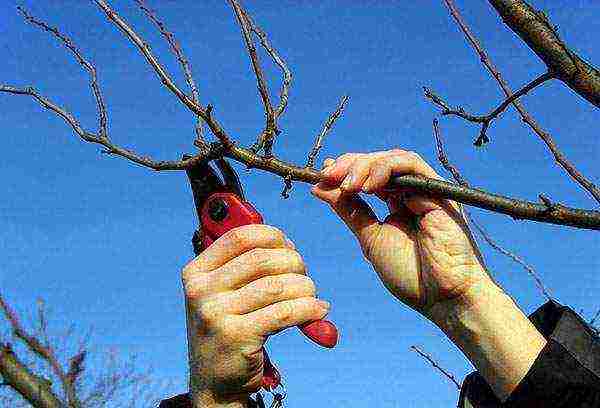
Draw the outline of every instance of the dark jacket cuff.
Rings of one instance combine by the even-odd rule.
[[[535,407],[600,407],[600,340],[592,328],[573,310],[554,301],[550,300],[528,317],[538,330],[547,340],[547,344],[538,356],[527,374],[511,394],[504,404],[499,401],[481,375],[477,372],[470,374],[463,383],[459,400],[459,407],[489,408],[504,407],[508,408]]]

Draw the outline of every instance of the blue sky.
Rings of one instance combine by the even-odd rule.
[[[186,176],[179,172],[157,173],[99,153],[99,148],[78,140],[62,120],[44,111],[29,98],[0,95],[3,158],[0,162],[4,199],[0,201],[0,286],[6,298],[25,316],[30,316],[39,297],[49,306],[57,330],[73,322],[84,331],[92,327],[94,349],[116,348],[125,354],[136,353],[143,366],[153,366],[157,378],[173,381],[164,394],[183,392],[186,385],[186,344],[180,270],[192,256],[190,237],[197,223]],[[430,124],[437,111],[422,97],[422,85],[431,87],[452,102],[476,113],[485,113],[501,100],[500,92],[454,25],[441,1],[264,1],[245,2],[257,22],[265,29],[294,72],[294,82],[276,153],[286,160],[302,163],[318,129],[344,93],[351,97],[347,110],[328,139],[322,154],[333,157],[348,151],[370,151],[399,147],[415,150],[437,167]],[[323,204],[310,197],[307,185],[295,184],[291,200],[280,199],[281,181],[268,174],[241,172],[249,198],[263,213],[265,220],[287,232],[300,250],[322,297],[333,303],[330,315],[341,331],[340,345],[333,351],[318,349],[292,329],[270,339],[269,347],[284,376],[290,396],[287,406],[408,407],[453,406],[458,396],[454,387],[408,348],[418,344],[460,379],[472,369],[468,362],[440,331],[391,297],[363,259],[353,238]],[[115,142],[156,158],[173,159],[193,150],[192,117],[160,84],[138,53],[89,1],[22,1],[34,15],[62,28],[97,66],[110,116],[110,133]],[[239,30],[225,1],[166,1],[150,1],[178,37],[192,63],[203,102],[210,102],[223,126],[243,144],[250,144],[262,125],[263,113]],[[598,206],[554,164],[541,142],[509,111],[488,131],[493,142],[479,151],[471,145],[478,129],[457,119],[444,118],[441,123],[449,154],[473,185],[498,193],[533,200],[542,192],[563,204],[590,208]],[[474,209],[473,213],[499,243],[523,256],[534,267],[556,298],[590,318],[598,308],[600,236],[596,233],[514,220]],[[0,15],[0,48],[5,61],[0,66],[0,82],[20,86],[32,85],[74,113],[86,127],[94,129],[97,115],[85,74],[55,39],[24,23],[10,1]],[[599,184],[597,110],[558,82],[547,84],[526,97],[525,104],[578,168]],[[536,57],[506,28],[485,1],[457,1],[457,5],[514,89],[545,70]],[[593,46],[600,32],[596,23],[600,5],[593,1],[535,1],[535,5],[547,12],[567,42],[590,61],[600,62],[600,49]],[[523,269],[482,245],[491,272],[528,314],[545,300]],[[147,40],[183,87],[183,78],[165,43],[131,2],[112,2]],[[273,90],[277,90],[279,77],[270,75]]]

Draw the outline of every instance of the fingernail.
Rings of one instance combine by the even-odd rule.
[[[318,305],[323,309],[327,311],[331,308],[331,304],[329,302],[322,300],[318,299],[320,300],[317,300]]]

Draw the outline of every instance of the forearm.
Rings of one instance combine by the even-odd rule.
[[[506,293],[492,282],[487,280],[476,284],[461,298],[438,305],[432,310],[432,319],[463,352],[486,380],[500,400],[504,401],[526,375],[546,343],[545,339]]]

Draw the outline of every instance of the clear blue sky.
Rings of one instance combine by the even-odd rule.
[[[186,343],[180,269],[192,256],[190,237],[197,223],[186,176],[179,172],[157,173],[99,153],[99,148],[78,140],[62,120],[44,111],[29,98],[0,95],[0,121],[3,156],[0,167],[4,198],[0,202],[0,285],[7,299],[27,316],[41,297],[51,308],[58,329],[74,321],[81,329],[94,328],[93,345],[138,354],[141,364],[154,366],[157,377],[174,381],[166,393],[183,392],[186,384]],[[246,1],[257,22],[267,31],[295,74],[289,110],[281,124],[283,130],[275,152],[288,161],[303,162],[316,133],[343,93],[352,98],[346,112],[327,141],[323,153],[332,157],[349,151],[370,151],[395,147],[414,149],[437,166],[430,124],[437,111],[421,96],[424,84],[471,111],[484,113],[500,101],[500,92],[467,45],[441,1],[264,1]],[[288,406],[407,407],[453,406],[457,398],[455,387],[408,348],[416,343],[461,379],[471,369],[468,362],[440,331],[391,297],[362,258],[353,238],[322,204],[311,197],[307,186],[296,183],[291,200],[280,199],[281,181],[268,174],[241,172],[248,195],[269,222],[287,232],[304,256],[322,298],[332,301],[331,317],[342,331],[339,346],[333,351],[319,350],[292,329],[269,340],[269,347],[284,376],[290,394]],[[35,15],[61,27],[97,65],[110,115],[110,133],[115,142],[156,158],[173,159],[192,150],[192,117],[157,81],[152,71],[124,38],[89,1],[20,1]],[[222,125],[243,144],[251,144],[264,119],[240,32],[225,1],[151,1],[180,40],[193,66],[203,102],[211,102]],[[453,118],[441,120],[449,154],[474,186],[534,201],[540,192],[571,206],[597,207],[587,194],[562,174],[536,136],[526,129],[511,110],[488,131],[493,142],[480,151],[471,146],[478,129]],[[532,263],[556,298],[590,317],[599,307],[599,234],[514,220],[504,216],[473,211],[497,241]],[[31,85],[71,110],[86,127],[94,129],[97,118],[86,75],[54,38],[24,23],[11,2],[5,2],[0,18],[0,82],[20,86]],[[550,83],[526,97],[525,104],[582,172],[599,182],[598,111],[561,84]],[[539,60],[505,28],[485,0],[456,2],[502,72],[515,88],[545,70]],[[598,1],[533,1],[547,12],[567,42],[588,59],[600,64]],[[482,245],[492,273],[528,314],[545,301],[523,269]],[[131,2],[114,2],[119,11],[151,42],[154,50],[183,86],[182,76],[165,43]]]

